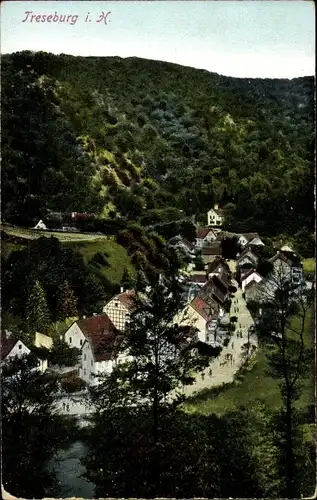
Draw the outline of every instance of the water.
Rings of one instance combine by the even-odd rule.
[[[87,451],[86,445],[81,441],[76,441],[66,450],[59,452],[58,457],[52,461],[51,465],[54,469],[59,483],[60,492],[59,493],[62,498],[73,497],[81,497],[85,499],[91,499],[94,495],[94,484],[88,481],[84,478],[79,476],[85,471],[85,469],[80,462],[80,459],[84,457]]]

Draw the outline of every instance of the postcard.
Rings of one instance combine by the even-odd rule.
[[[144,498],[202,499],[223,498],[316,498],[315,341],[315,122],[314,118],[315,28],[314,3],[307,1],[111,1],[4,1],[1,7],[2,95],[1,266],[2,488],[3,498]]]

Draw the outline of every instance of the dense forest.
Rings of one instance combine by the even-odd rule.
[[[134,58],[122,59],[118,57],[79,57],[25,51],[2,56],[2,211],[5,221],[21,224],[30,224],[31,220],[44,217],[51,211],[90,211],[108,219],[122,217],[145,225],[174,220],[194,215],[197,221],[205,222],[204,214],[216,202],[227,209],[226,226],[237,231],[258,230],[262,235],[294,234],[303,228],[313,232],[314,201],[314,82],[312,76],[290,80],[271,79],[238,79],[168,63]]]

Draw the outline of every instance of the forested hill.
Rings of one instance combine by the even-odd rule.
[[[166,63],[135,58],[58,56],[41,52],[21,52],[2,56],[2,208],[4,220],[26,224],[26,216],[39,218],[49,211],[94,211],[105,217],[124,216],[145,224],[179,217],[181,209],[188,215],[196,214],[199,220],[215,201],[228,210],[227,226],[240,230],[257,230],[263,234],[295,233],[303,228],[313,229],[314,145],[314,79],[309,77],[290,80],[244,79],[225,77],[206,71]]]

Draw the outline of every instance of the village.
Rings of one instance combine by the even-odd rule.
[[[266,261],[270,271],[266,271],[266,277],[260,274],[259,262],[265,245],[258,233],[230,233],[222,230],[224,212],[215,205],[207,214],[206,227],[197,227],[195,241],[191,243],[180,236],[172,237],[168,243],[186,258],[187,265],[182,269],[179,279],[184,282],[185,308],[174,317],[175,323],[190,325],[196,329],[198,340],[208,345],[221,348],[220,353],[205,370],[198,374],[194,383],[183,388],[184,395],[189,396],[203,389],[218,386],[232,381],[239,368],[256,352],[257,340],[254,330],[254,318],[247,306],[248,302],[260,297],[268,287],[272,287],[272,274],[281,272],[291,277],[292,282],[298,285],[303,282],[302,266],[298,255],[287,244],[278,249],[275,254]],[[85,388],[98,384],[103,373],[111,373],[114,366],[130,359],[125,352],[120,350],[120,339],[124,334],[133,306],[134,290],[125,290],[122,286],[120,293],[112,297],[104,306],[101,313],[74,320],[61,337],[71,348],[76,347],[80,353],[76,366],[50,366],[47,360],[38,359],[36,368],[42,372],[49,370],[57,372],[64,376],[68,374],[81,380]],[[58,399],[58,412],[81,415],[89,414],[91,407],[86,401],[87,389],[68,394],[61,389]],[[29,355],[32,351],[32,345],[27,345],[6,329],[2,334],[2,346],[1,357],[3,363],[15,356]],[[35,333],[34,347],[51,349],[53,345],[52,338],[40,332]],[[45,230],[47,226],[41,220],[35,227],[39,230]],[[231,245],[234,239],[236,248],[228,252],[223,250]]]

